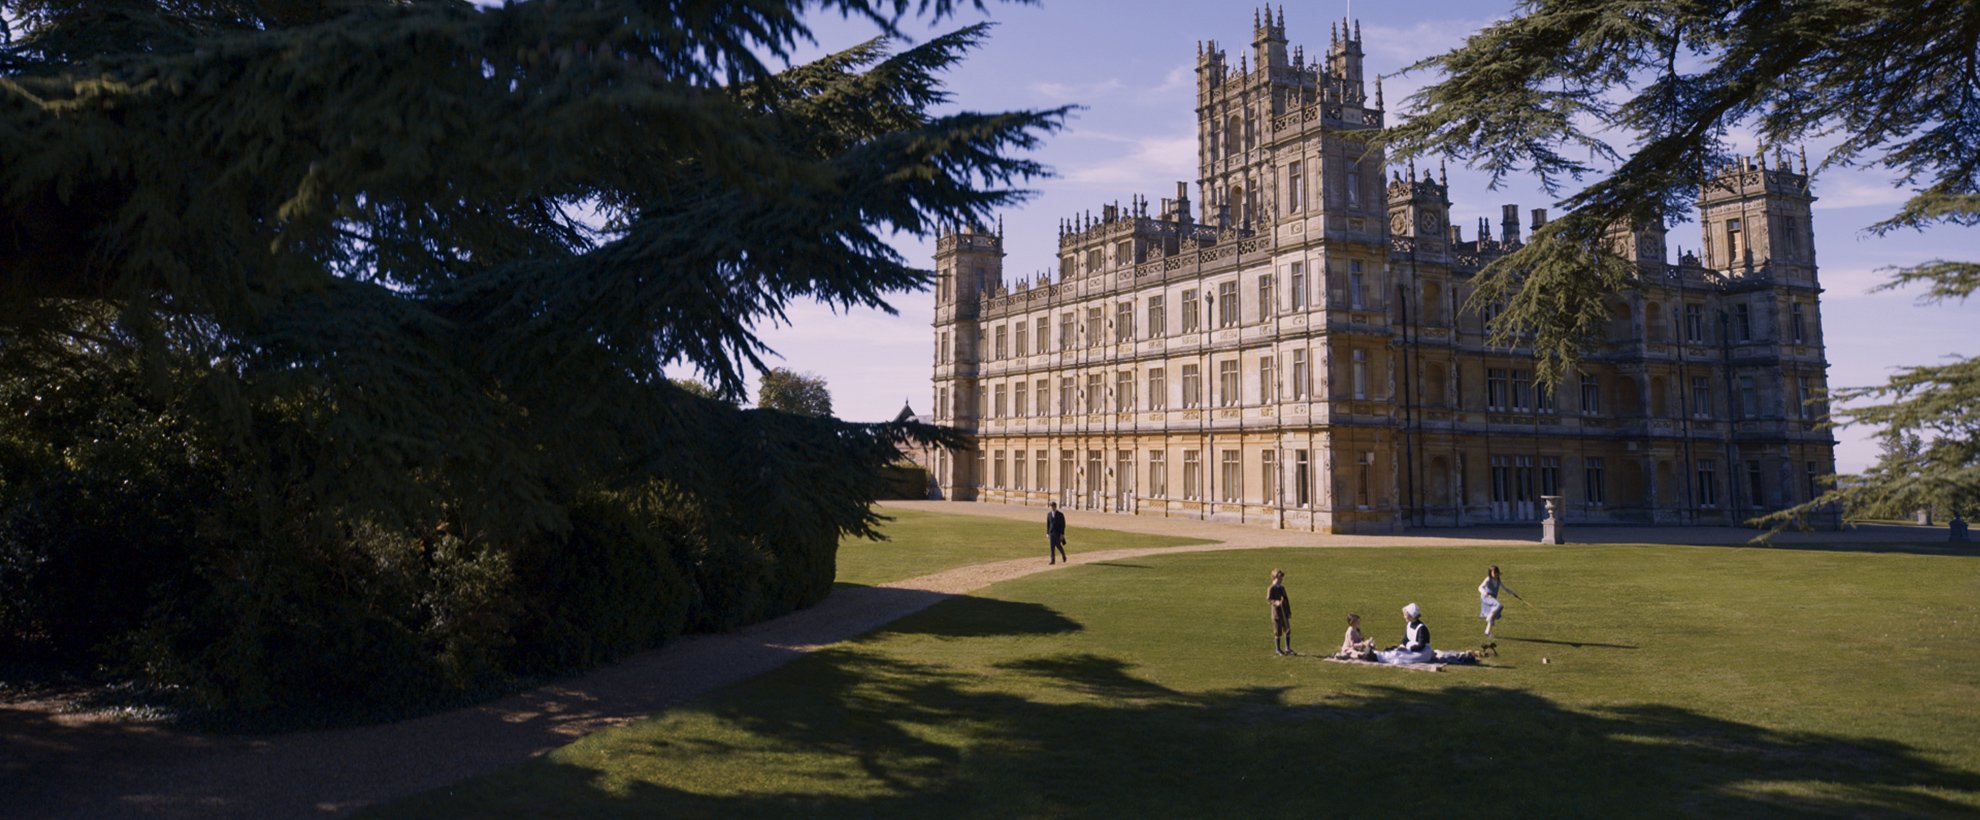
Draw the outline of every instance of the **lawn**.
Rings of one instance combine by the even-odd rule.
[[[1825,550],[1632,546],[1263,550],[1154,557],[1033,575],[943,603],[886,628],[624,729],[603,732],[503,773],[383,808],[386,816],[1025,816],[1606,815],[1840,813],[1980,813],[1980,729],[1972,718],[1980,693],[1980,556]],[[1348,666],[1272,655],[1263,598],[1270,568],[1286,568],[1300,650],[1319,654],[1338,644],[1343,613],[1355,609],[1378,641],[1400,636],[1400,605],[1417,600],[1443,649],[1477,643],[1475,586],[1489,560],[1533,605],[1512,602],[1493,665],[1430,673]]]
[[[894,520],[883,527],[889,541],[843,538],[838,554],[837,578],[840,583],[872,585],[921,576],[957,567],[1020,558],[1035,558],[1044,564],[1047,550],[1042,509],[1035,523],[962,515],[949,515],[908,510],[888,510],[886,514]],[[1202,540],[1070,527],[1067,533],[1068,553],[1137,547],[1156,547],[1206,543]]]

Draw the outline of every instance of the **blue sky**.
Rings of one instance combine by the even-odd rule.
[[[987,15],[998,24],[989,42],[946,78],[957,108],[973,110],[1040,108],[1072,103],[1086,107],[1033,155],[1056,170],[1057,177],[1034,181],[1035,199],[1005,213],[1007,280],[1052,267],[1059,219],[1135,195],[1172,196],[1176,180],[1194,180],[1194,59],[1198,40],[1216,39],[1234,55],[1248,50],[1253,10],[1247,5],[1199,2],[1079,2],[1048,0],[1040,5],[993,5]],[[1940,257],[1971,258],[1976,252],[1973,232],[1945,229],[1880,238],[1864,235],[1862,228],[1888,215],[1907,195],[1881,173],[1832,169],[1816,176],[1815,220],[1832,386],[1880,384],[1894,365],[1928,363],[1943,355],[1980,353],[1973,306],[1917,307],[1912,293],[1868,293],[1884,277],[1877,268]],[[855,421],[891,418],[906,400],[923,412],[931,406],[932,296],[919,292],[894,299],[899,316],[864,309],[846,315],[809,303],[793,309],[789,326],[762,329],[784,366],[825,377],[838,415]],[[1364,36],[1367,72],[1382,74],[1391,120],[1425,78],[1391,76],[1417,60],[1452,48],[1513,5],[1499,1],[1375,3],[1352,4]],[[1482,216],[1497,222],[1501,204],[1557,209],[1552,199],[1524,178],[1509,179],[1501,190],[1488,190],[1486,176],[1453,166],[1451,172],[1452,224],[1472,228]],[[1285,9],[1289,41],[1315,59],[1325,53],[1329,23],[1349,14],[1348,2],[1301,3]],[[874,35],[870,26],[827,15],[813,20],[818,45],[800,59],[851,45]],[[1876,447],[1867,430],[1839,431],[1838,467],[1854,472],[1875,459]],[[932,243],[902,236],[895,247],[913,263],[932,267]],[[1700,245],[1695,221],[1672,226],[1671,252]],[[967,15],[934,27],[911,23],[909,31],[919,38],[982,18]],[[1812,160],[1824,146],[1809,145]]]

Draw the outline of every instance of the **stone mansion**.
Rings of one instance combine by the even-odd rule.
[[[974,434],[975,451],[937,454],[933,468],[942,498],[1002,504],[1045,505],[1342,532],[1537,520],[1542,496],[1561,496],[1566,521],[1730,524],[1810,498],[1833,469],[1833,438],[1818,422],[1826,369],[1806,164],[1751,156],[1720,172],[1699,194],[1702,252],[1669,261],[1662,227],[1613,232],[1613,240],[1642,270],[1636,286],[1615,298],[1605,342],[1586,356],[1578,377],[1550,392],[1533,382],[1530,351],[1488,347],[1483,317],[1460,309],[1480,268],[1523,243],[1520,213],[1506,205],[1495,236],[1484,219],[1472,237],[1450,223],[1446,181],[1369,158],[1364,140],[1384,123],[1380,82],[1366,95],[1359,29],[1342,24],[1321,64],[1287,48],[1283,18],[1265,14],[1236,64],[1214,41],[1200,48],[1197,62],[1198,204],[1180,182],[1173,198],[1112,206],[1062,225],[1055,278],[1005,283],[1001,233],[972,228],[942,233],[936,251],[934,420]]]

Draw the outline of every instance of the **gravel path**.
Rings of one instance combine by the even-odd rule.
[[[0,701],[0,814],[12,817],[286,817],[335,815],[508,768],[604,728],[618,726],[780,666],[813,650],[863,634],[947,598],[1054,568],[1033,558],[969,566],[879,586],[840,589],[815,607],[729,634],[692,637],[608,667],[479,706],[386,725],[261,737],[197,735],[99,713],[77,713],[56,699]],[[1336,536],[1201,522],[1074,511],[1068,514],[1071,526],[1213,539],[1202,545],[1073,553],[1068,566],[1152,555],[1266,547],[1463,546],[1532,545],[1538,526],[1445,531],[1405,536]],[[1694,544],[1739,544],[1753,534],[1745,529],[1589,528],[1569,532],[1584,543],[1682,541]],[[1785,537],[1787,543],[1850,543],[1874,550],[1934,538],[1930,531],[1894,527]],[[902,501],[887,507],[1037,521],[1043,514],[1038,508]]]

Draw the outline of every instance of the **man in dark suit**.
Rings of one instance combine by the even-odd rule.
[[[1048,564],[1053,564],[1060,560],[1065,560],[1069,562],[1064,549],[1066,526],[1066,520],[1064,515],[1058,508],[1056,501],[1048,504],[1049,510],[1046,520],[1046,529],[1049,541],[1048,556]]]

